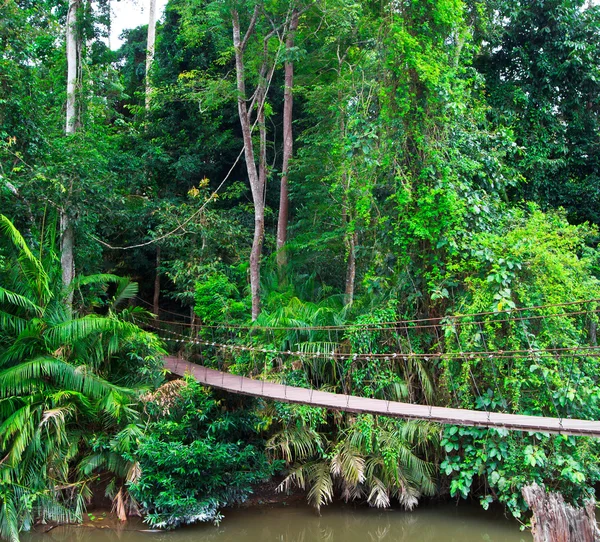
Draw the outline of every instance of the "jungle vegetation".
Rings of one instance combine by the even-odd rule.
[[[586,0],[170,0],[156,30],[154,53],[148,60],[146,26],[125,31],[118,49],[108,47],[111,17],[109,0],[6,0],[0,3],[0,538],[15,541],[38,521],[79,521],[94,491],[107,494],[120,517],[139,512],[153,526],[170,528],[197,521],[220,521],[222,507],[244,501],[258,483],[276,477],[283,490],[300,486],[317,510],[337,497],[383,507],[397,503],[411,510],[423,497],[478,499],[485,508],[498,501],[525,524],[529,515],[520,491],[526,483],[541,482],[577,505],[592,497],[600,476],[600,443],[590,438],[437,425],[236,398],[209,391],[188,380],[171,380],[162,369],[161,357],[175,346],[154,333],[160,320],[174,320],[171,331],[249,349],[224,351],[185,345],[183,354],[204,364],[302,386],[385,399],[600,420],[600,368],[594,356],[459,357],[462,351],[522,352],[596,345],[600,268],[600,7]],[[386,322],[441,321],[442,336],[417,325],[394,335]],[[543,320],[517,318],[520,308],[548,306]],[[255,352],[250,348],[302,352],[307,358]],[[452,315],[487,314],[456,328]],[[399,349],[416,355],[398,364],[391,355]],[[588,300],[576,313],[564,303]],[[432,360],[425,356],[442,351],[454,356]]]

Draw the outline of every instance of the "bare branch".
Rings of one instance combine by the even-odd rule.
[[[254,30],[258,16],[259,12],[259,7],[258,3],[255,7],[254,11],[247,30],[242,41],[241,40],[240,47],[242,52],[244,51],[248,41]],[[239,17],[236,10],[232,10],[232,15],[235,11],[235,17],[237,17],[237,23],[239,29]]]

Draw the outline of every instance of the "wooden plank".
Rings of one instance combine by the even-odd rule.
[[[596,421],[499,413],[413,404],[338,394],[296,387],[229,374],[191,363],[176,357],[169,356],[164,359],[164,365],[168,370],[177,375],[190,374],[200,383],[234,393],[267,398],[283,402],[304,404],[332,409],[358,413],[366,413],[410,419],[419,419],[445,424],[499,428],[510,430],[527,431],[600,437],[600,422]]]

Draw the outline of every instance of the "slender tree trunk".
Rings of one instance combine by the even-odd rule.
[[[255,320],[258,316],[260,312],[260,263],[263,243],[264,241],[264,227],[265,191],[267,174],[266,163],[266,131],[264,107],[263,107],[265,96],[265,86],[264,79],[260,80],[257,94],[258,106],[257,118],[259,130],[259,158],[258,173],[260,192],[260,203],[257,210],[255,205],[255,232],[251,256],[251,272],[253,275],[253,281],[251,281],[252,299],[252,319]]]
[[[151,95],[152,87],[151,89],[150,72],[154,58],[155,48],[156,22],[156,0],[149,0],[149,17],[147,37],[146,71],[145,105],[147,111],[150,106]]]
[[[61,259],[62,277],[63,285],[68,288],[71,284],[75,275],[74,256],[74,231],[70,219],[65,211],[61,211],[60,216],[60,239]],[[67,303],[72,306],[73,295],[73,291],[69,290],[67,297]]]
[[[80,0],[69,0],[66,27],[66,44],[67,66],[67,96],[65,133],[70,134],[76,132],[77,124],[76,90],[79,70],[79,58],[80,48],[78,44],[77,19],[80,6]]]
[[[191,322],[190,329],[190,338],[194,340],[195,339],[196,339],[199,328],[199,324],[198,319],[195,313],[195,309],[192,305],[192,307],[190,307],[190,318]]]
[[[77,84],[80,73],[80,58],[81,50],[78,36],[77,23],[78,12],[80,8],[80,0],[69,0],[66,27],[67,82],[67,96],[65,134],[74,134],[78,126],[77,101]],[[60,212],[60,242],[62,277],[63,285],[68,288],[71,284],[75,274],[74,257],[74,232],[71,220],[66,209],[62,208]],[[68,304],[72,306],[73,293],[71,290],[67,297]]]
[[[534,542],[596,542],[600,540],[600,535],[595,516],[595,504],[593,500],[589,501],[584,508],[576,508],[564,502],[564,499],[560,493],[547,493],[544,487],[534,483],[528,486],[523,487],[522,492],[524,498],[533,513],[532,524],[532,533]]]
[[[346,244],[348,255],[345,286],[345,304],[350,306],[353,302],[354,292],[355,288],[356,266],[356,256],[355,252],[358,241],[358,234],[355,230],[347,239]]]
[[[342,183],[344,187],[344,194],[342,200],[342,224],[346,233],[344,240],[347,255],[345,287],[345,297],[344,301],[345,305],[351,305],[353,302],[355,286],[356,270],[356,246],[358,243],[358,233],[355,228],[349,234],[348,230],[351,223],[351,219],[349,213],[349,203],[348,198],[349,186],[348,175],[344,172],[342,175]],[[340,124],[342,128],[342,134],[344,124],[343,119]]]
[[[259,175],[255,160],[254,151],[251,134],[251,125],[246,100],[245,75],[245,69],[243,57],[245,46],[250,35],[252,34],[258,13],[258,6],[254,12],[251,22],[243,40],[241,36],[238,11],[232,9],[233,39],[235,53],[237,86],[238,94],[238,112],[243,136],[246,167],[253,199],[255,224],[254,235],[250,259],[250,275],[252,306],[252,320],[256,319],[260,312],[260,265],[264,232],[264,198],[265,178],[264,174]],[[258,103],[259,115],[263,114],[263,104],[261,99]]]
[[[159,311],[160,291],[160,287],[161,283],[159,269],[161,261],[161,251],[160,246],[157,246],[156,253],[156,265],[154,286],[153,303],[153,312],[158,319],[159,315]]]
[[[342,185],[344,189],[344,194],[342,200],[342,224],[346,232],[344,240],[347,254],[345,288],[345,305],[352,305],[354,296],[356,272],[356,246],[358,243],[358,233],[354,225],[351,235],[347,231],[351,221],[349,212],[350,206],[349,198],[350,186],[350,177],[345,169],[342,173]],[[339,123],[340,137],[345,139],[345,111],[341,106]],[[338,55],[338,78],[341,77],[343,58]],[[343,104],[342,92],[338,91],[338,103]]]
[[[156,0],[149,0],[149,14],[147,34],[146,69],[145,70],[145,105],[146,113],[150,108],[152,87],[151,84],[150,73],[154,58],[155,48],[156,24]],[[161,282],[159,269],[161,261],[161,253],[160,246],[157,246],[156,253],[156,262],[153,301],[153,312],[159,319],[160,301],[160,288]],[[146,174],[148,175],[147,167]]]
[[[277,235],[277,263],[280,270],[287,264],[287,256],[284,246],[287,240],[287,231],[289,219],[289,203],[288,174],[289,162],[293,155],[293,96],[294,64],[290,57],[291,51],[294,46],[294,35],[299,23],[299,15],[298,10],[294,9],[291,18],[286,43],[287,58],[285,64],[283,120],[283,150],[282,173],[280,185],[280,196]]]

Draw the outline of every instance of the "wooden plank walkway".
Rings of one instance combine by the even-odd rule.
[[[582,435],[600,438],[600,422],[565,418],[556,418],[509,414],[421,405],[344,395],[284,385],[221,372],[188,362],[176,357],[165,357],[164,364],[167,369],[177,375],[190,374],[200,383],[234,393],[266,398],[289,403],[296,403],[358,413],[366,413],[410,419],[426,420],[445,424],[502,428],[509,430],[528,431],[574,435]]]

